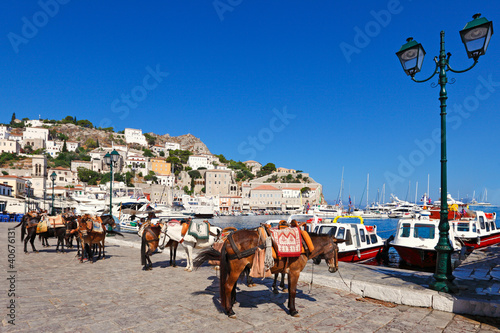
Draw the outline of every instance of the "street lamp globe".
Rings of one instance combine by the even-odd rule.
[[[104,160],[105,164],[109,166],[110,164],[111,166],[111,157],[109,153],[106,153],[104,156]]]
[[[481,16],[481,14],[475,14],[472,21],[468,22],[465,26],[460,32],[461,39],[464,44],[469,58],[477,59],[486,52],[491,37],[493,33],[493,27],[492,22]]]
[[[50,178],[52,181],[53,182],[56,180],[57,176],[57,175],[54,171],[50,176]]]
[[[421,70],[422,64],[426,53],[421,44],[414,41],[412,37],[407,39],[407,43],[403,45],[400,49],[396,54],[399,59],[404,70],[406,74],[413,77],[417,73]]]
[[[111,155],[111,159],[113,163],[116,163],[118,160],[120,156],[118,152],[115,150],[113,150],[110,155]]]

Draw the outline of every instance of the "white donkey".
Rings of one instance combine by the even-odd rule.
[[[210,226],[209,231],[208,239],[200,239],[196,238],[188,233],[182,236],[182,225],[179,223],[165,223],[162,228],[162,229],[159,241],[159,245],[160,249],[163,249],[170,239],[179,242],[184,248],[186,252],[187,260],[187,265],[185,270],[191,272],[193,269],[193,248],[198,248],[202,249],[207,248],[211,246],[215,243],[219,236],[221,232],[221,228],[214,226]]]

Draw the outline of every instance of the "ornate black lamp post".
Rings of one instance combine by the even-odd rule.
[[[109,214],[112,215],[112,197],[113,171],[113,167],[116,163],[120,157],[119,153],[115,150],[114,150],[110,153],[112,154],[108,153],[104,156],[104,161],[110,168],[111,177],[110,180],[110,199]]]
[[[31,210],[30,209],[30,203],[29,199],[30,193],[30,189],[32,184],[31,181],[28,180],[26,183],[27,188],[26,192],[25,201],[25,208],[27,203],[27,211]],[[26,207],[25,210],[26,212]]]
[[[52,208],[51,215],[53,216],[55,214],[54,203],[54,184],[57,177],[57,175],[54,170],[54,172],[50,175],[50,179],[52,180]]]
[[[439,58],[434,58],[436,65],[434,72],[430,77],[424,80],[417,80],[413,77],[420,71],[425,54],[423,47],[411,38],[407,38],[407,43],[402,46],[400,50],[396,53],[406,74],[410,76],[412,80],[418,83],[426,82],[432,78],[439,73],[440,96],[441,120],[441,203],[439,229],[439,241],[435,248],[437,252],[437,258],[436,271],[434,275],[435,281],[431,283],[430,287],[436,291],[452,292],[456,290],[452,283],[453,278],[451,264],[451,254],[453,250],[450,244],[449,237],[448,207],[447,200],[447,167],[446,144],[446,104],[447,96],[446,87],[447,79],[446,72],[451,71],[455,73],[463,73],[473,68],[478,63],[478,58],[486,52],[491,37],[493,33],[492,22],[480,17],[480,14],[475,14],[472,21],[466,24],[463,30],[460,31],[461,39],[465,46],[469,58],[474,60],[473,64],[468,68],[464,70],[453,70],[448,63],[452,53],[446,53],[444,45],[444,31],[441,31],[440,50]]]

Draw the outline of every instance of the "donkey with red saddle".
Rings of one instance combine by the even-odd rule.
[[[220,259],[221,263],[220,270],[220,290],[221,304],[228,316],[235,317],[233,306],[236,300],[236,284],[241,273],[247,267],[253,267],[255,256],[261,256],[263,252],[272,252],[271,261],[266,254],[265,262],[272,274],[288,272],[288,306],[290,315],[299,316],[295,304],[296,290],[300,273],[304,268],[308,259],[322,254],[327,262],[330,272],[336,272],[338,268],[338,248],[337,243],[344,242],[327,235],[310,234],[300,231],[287,231],[277,236],[285,239],[281,246],[276,239],[271,238],[273,245],[269,247],[269,234],[277,234],[264,226],[252,230],[238,230],[229,235],[223,245],[220,253],[212,249],[202,251],[195,260],[195,266],[199,267],[204,262],[211,259]],[[301,235],[306,241],[306,246],[301,245],[304,251],[297,251],[297,235]],[[289,256],[288,252],[281,252],[288,246],[295,256]]]

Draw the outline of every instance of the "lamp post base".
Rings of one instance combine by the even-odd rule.
[[[446,279],[444,280],[436,280],[429,284],[430,289],[440,292],[451,293],[458,293],[458,287],[451,281]]]

